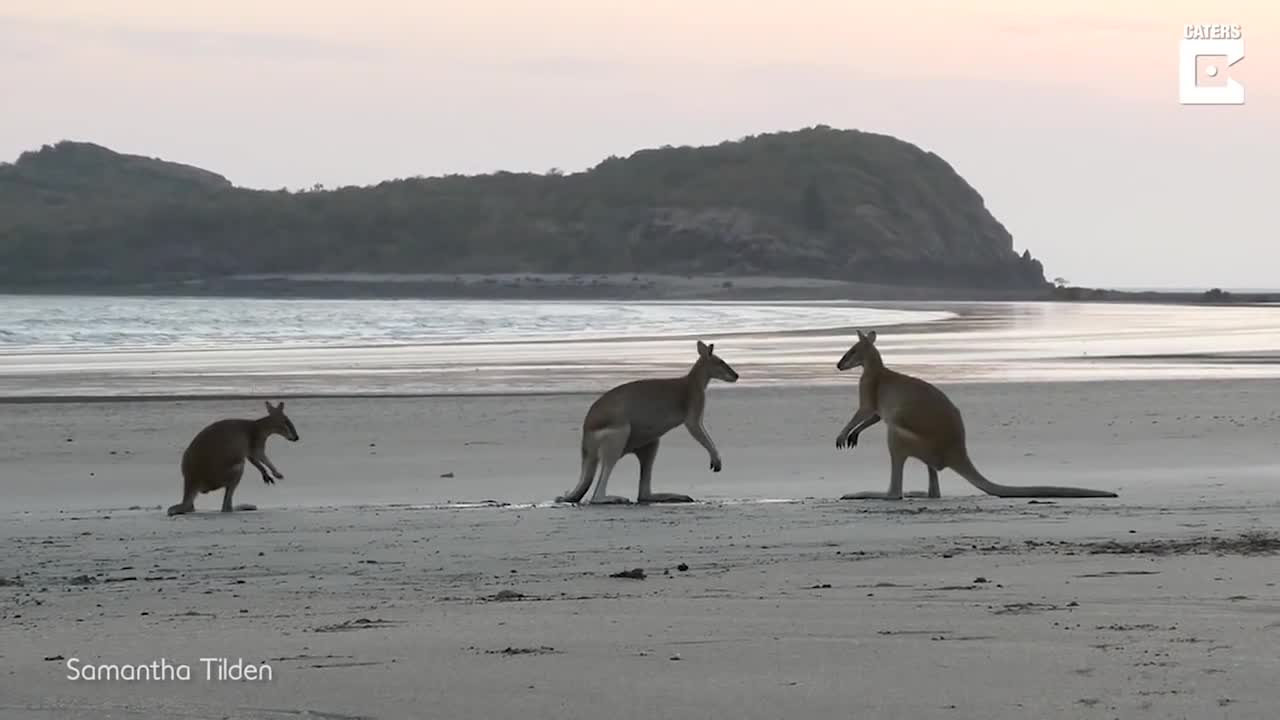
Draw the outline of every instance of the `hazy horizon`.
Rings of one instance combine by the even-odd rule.
[[[695,6],[663,0],[626,7],[571,0],[484,0],[466,5],[369,0],[357,6],[300,0],[167,3],[156,0],[64,0],[52,6],[30,0],[12,0],[0,13],[0,61],[5,65],[4,91],[15,111],[0,128],[0,161],[63,139],[94,142],[116,150],[195,165],[225,175],[238,185],[260,188],[365,185],[396,177],[510,171],[582,170],[607,157],[665,145],[701,145],[820,124],[889,134],[940,154],[983,195],[990,210],[1047,270],[1076,284],[1134,287],[1268,287],[1280,259],[1280,223],[1268,205],[1280,156],[1280,6],[1262,0],[1208,3],[1148,0],[1029,4],[997,0],[961,7],[938,0],[907,0],[895,5],[817,0],[755,6],[709,0]],[[1240,24],[1247,56],[1230,71],[1247,89],[1242,106],[1181,106],[1177,94],[1177,48],[1186,23]]]

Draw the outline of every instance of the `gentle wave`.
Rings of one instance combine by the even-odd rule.
[[[670,372],[693,361],[693,337],[728,342],[726,358],[750,368],[750,381],[776,382],[787,377],[785,353],[766,361],[767,351],[748,358],[744,344],[789,333],[815,333],[832,329],[927,323],[954,317],[951,311],[859,307],[845,303],[649,302],[553,302],[460,300],[289,300],[221,298],[0,297],[0,397],[270,394],[444,394],[474,392],[576,391],[596,387],[602,378],[639,373]]]
[[[833,303],[492,301],[474,300],[283,300],[238,298],[133,298],[0,296],[0,353],[69,353],[172,350],[290,349],[521,342],[558,342],[700,335],[734,335],[925,322],[952,316],[947,312],[869,308]]]
[[[1068,303],[899,303],[886,307],[836,302],[570,302],[414,300],[288,300],[213,298],[0,297],[0,398],[259,395],[399,395],[593,392],[625,379],[682,373],[695,358],[692,337],[706,338],[741,373],[740,387],[849,382],[833,365],[851,342],[851,328],[886,328],[877,344],[894,367],[939,382],[1280,377],[1280,308]]]

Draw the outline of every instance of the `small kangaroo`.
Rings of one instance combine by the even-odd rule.
[[[879,499],[898,500],[903,498],[903,470],[906,459],[915,457],[928,466],[928,498],[940,498],[938,471],[950,467],[982,492],[999,497],[1118,497],[1115,492],[1071,487],[1039,486],[1006,486],[989,481],[975,467],[967,454],[964,425],[959,410],[939,388],[921,379],[886,368],[875,345],[876,331],[864,333],[859,329],[857,341],[836,364],[841,372],[856,367],[863,367],[859,385],[859,406],[853,417],[839,432],[836,439],[836,448],[856,447],[859,433],[883,419],[886,425],[891,467],[890,485],[887,492],[861,492],[844,495],[841,499]],[[919,497],[921,493],[908,493],[907,497]]]
[[[202,429],[193,439],[182,455],[181,469],[184,480],[182,502],[168,508],[168,516],[194,512],[194,500],[197,495],[225,488],[221,512],[256,510],[256,506],[246,504],[232,506],[233,495],[241,479],[246,458],[260,471],[265,484],[274,484],[274,479],[283,479],[283,475],[265,454],[265,442],[272,435],[279,435],[294,443],[300,439],[293,423],[285,414],[283,400],[275,407],[266,401],[267,415],[256,420],[238,419],[225,419],[216,421]]]
[[[708,383],[712,378],[731,383],[738,381],[738,373],[714,353],[714,344],[708,345],[699,340],[697,346],[698,358],[686,375],[676,378],[643,379],[622,384],[604,393],[590,407],[582,424],[581,471],[579,483],[573,490],[557,498],[557,502],[579,503],[585,495],[600,465],[599,480],[589,503],[630,503],[627,498],[607,495],[606,488],[616,462],[624,455],[634,453],[640,464],[638,503],[693,502],[689,496],[675,493],[655,493],[651,491],[652,472],[661,437],[682,422],[690,433],[709,453],[711,471],[720,472],[723,464],[719,452],[702,424]]]

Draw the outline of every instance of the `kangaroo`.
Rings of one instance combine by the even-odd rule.
[[[257,510],[256,506],[245,504],[232,506],[233,495],[241,479],[246,458],[260,471],[265,484],[275,484],[273,479],[283,479],[283,475],[265,454],[265,442],[272,435],[279,435],[294,443],[300,439],[293,423],[285,414],[283,401],[274,407],[266,401],[267,415],[256,420],[238,419],[225,419],[214,422],[198,432],[182,455],[181,469],[184,480],[182,502],[168,508],[168,516],[193,512],[195,496],[224,488],[222,512]]]
[[[577,487],[558,498],[557,502],[579,503],[583,499],[600,465],[599,479],[590,503],[630,503],[626,498],[606,495],[607,485],[615,465],[623,455],[635,453],[640,465],[638,503],[693,502],[690,496],[673,493],[655,493],[651,491],[652,472],[661,437],[681,423],[710,454],[710,468],[714,473],[722,470],[722,458],[703,425],[707,385],[712,378],[731,383],[738,381],[738,373],[714,353],[714,344],[708,345],[699,340],[697,346],[698,358],[687,374],[681,377],[637,380],[619,385],[601,395],[590,407],[582,423],[581,474]]]
[[[1081,488],[1046,486],[1006,486],[988,480],[975,468],[967,453],[964,426],[960,412],[943,391],[921,379],[886,368],[875,345],[876,334],[874,330],[865,334],[859,329],[857,341],[836,364],[841,372],[856,367],[863,367],[859,385],[859,406],[853,417],[839,432],[836,439],[836,448],[855,447],[861,432],[882,420],[886,423],[891,466],[890,486],[887,492],[862,492],[845,495],[841,499],[877,499],[898,500],[903,498],[903,470],[906,459],[914,457],[924,462],[929,470],[927,498],[940,498],[938,471],[949,467],[983,492],[998,497],[1118,497],[1114,492]],[[908,493],[907,497],[919,497],[920,493]]]

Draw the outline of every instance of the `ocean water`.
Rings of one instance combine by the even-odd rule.
[[[742,373],[741,385],[845,382],[833,368],[852,341],[854,328],[880,328],[879,348],[893,366],[940,382],[1232,377],[1280,377],[1280,308],[1066,303],[631,302],[424,300],[285,300],[277,299],[0,296],[0,398],[145,396],[152,395],[450,394],[595,391],[626,378],[683,372],[694,359],[694,338],[716,343],[717,352]]]

